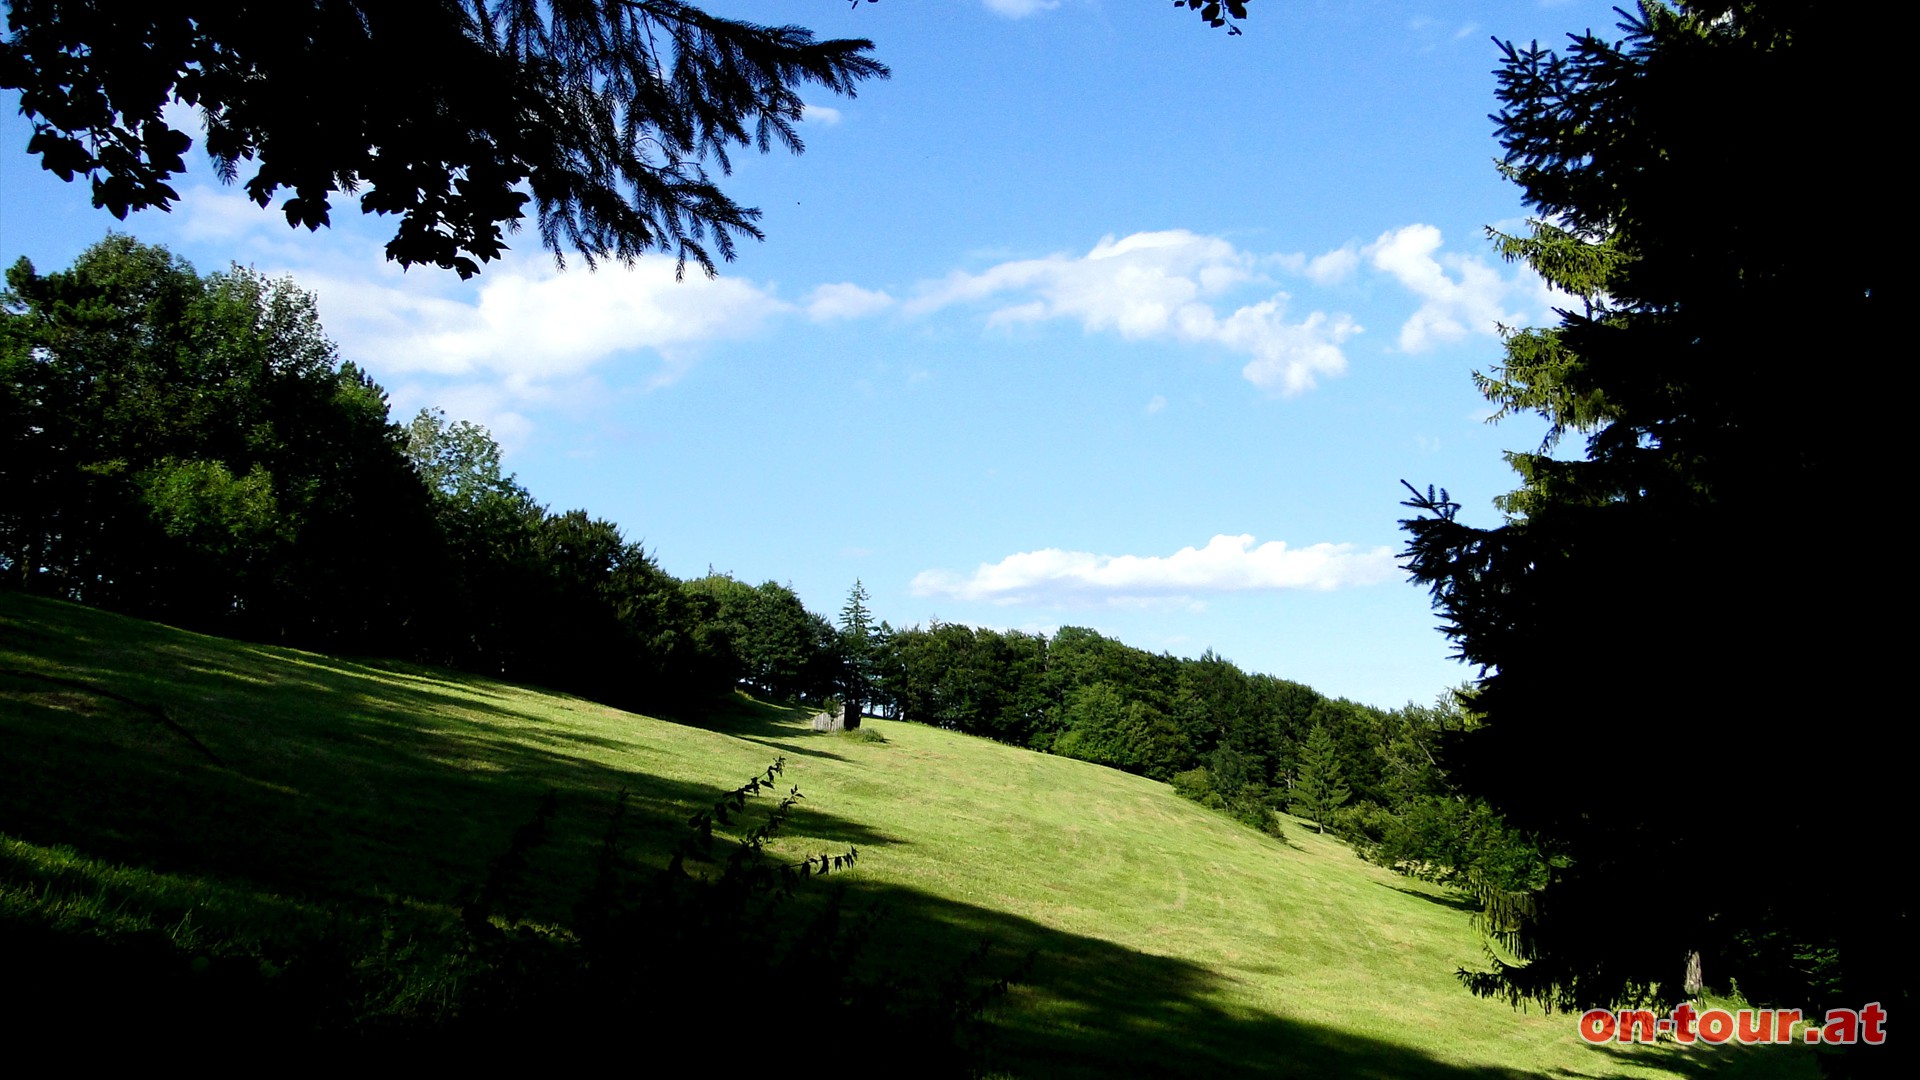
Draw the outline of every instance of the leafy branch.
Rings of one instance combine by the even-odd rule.
[[[1248,18],[1246,0],[1173,0],[1173,6],[1177,9],[1182,7],[1198,11],[1201,19],[1212,28],[1225,28],[1230,36],[1240,36],[1242,31],[1236,22]]]

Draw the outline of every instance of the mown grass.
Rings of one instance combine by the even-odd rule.
[[[995,1011],[997,1067],[1015,1076],[1540,1076],[1805,1075],[1809,1055],[1786,1049],[1591,1048],[1578,1041],[1572,1017],[1520,1011],[1465,995],[1452,972],[1480,960],[1482,944],[1456,900],[1358,861],[1343,844],[1290,820],[1280,842],[1183,800],[1155,781],[916,725],[868,721],[869,735],[812,733],[802,712],[745,701],[689,724],[638,716],[559,694],[399,663],[354,661],[210,638],[62,604],[0,594],[0,928],[47,951],[101,940],[206,956],[204,963],[264,966],[320,948],[389,958],[400,985],[383,1008],[436,992],[435,935],[549,789],[559,796],[552,841],[536,850],[515,906],[531,919],[565,920],[618,792],[629,793],[628,846],[643,861],[664,859],[693,811],[782,755],[806,799],[774,850],[787,858],[859,848],[848,899],[884,910],[863,961],[877,968],[945,971],[985,939],[1002,969],[1031,954],[1031,971]],[[743,988],[757,999],[776,992],[804,1010],[806,986]],[[98,979],[111,959],[81,957],[75,979]],[[136,1009],[137,986],[92,1008]]]

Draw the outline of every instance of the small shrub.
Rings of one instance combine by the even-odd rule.
[[[1365,857],[1380,843],[1396,822],[1392,813],[1372,801],[1336,809],[1327,823],[1328,830],[1346,839]]]
[[[1211,774],[1207,768],[1203,766],[1177,773],[1170,778],[1170,783],[1177,795],[1197,801],[1203,801],[1208,794],[1212,794],[1214,790]]]
[[[1218,777],[1204,766],[1172,774],[1169,782],[1175,792],[1208,808],[1222,813],[1265,834],[1284,839],[1284,832],[1272,801],[1264,787],[1257,784],[1241,784],[1230,794],[1221,791]]]
[[[1279,837],[1283,835],[1279,819],[1273,808],[1261,800],[1243,796],[1230,803],[1227,808],[1230,815],[1236,820],[1268,835]]]

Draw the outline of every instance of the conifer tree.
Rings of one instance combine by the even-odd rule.
[[[1862,419],[1862,383],[1903,349],[1892,251],[1868,229],[1835,228],[1834,207],[1875,204],[1892,186],[1892,47],[1831,4],[1704,1],[1641,5],[1615,40],[1577,35],[1565,52],[1508,45],[1500,74],[1502,168],[1535,212],[1531,228],[1495,242],[1567,294],[1555,325],[1510,332],[1503,364],[1479,383],[1501,413],[1537,413],[1551,425],[1546,446],[1509,455],[1522,485],[1498,502],[1504,525],[1471,527],[1445,491],[1414,492],[1405,567],[1430,590],[1459,657],[1481,668],[1469,704],[1484,720],[1453,747],[1453,777],[1564,855],[1541,891],[1485,894],[1491,923],[1518,961],[1462,975],[1473,991],[1560,1008],[1606,1006],[1638,996],[1679,997],[1691,954],[1704,953],[1707,980],[1810,1005],[1899,999],[1911,981],[1895,959],[1910,947],[1909,905],[1870,823],[1895,819],[1899,784],[1883,745],[1891,738],[1891,638],[1862,619],[1827,556],[1843,516],[1866,512],[1893,490],[1893,423]],[[1718,813],[1768,822],[1765,854],[1729,838]],[[1806,853],[1815,865],[1788,868],[1770,854]],[[1844,735],[1826,730],[1825,717],[1848,717]],[[1765,694],[1764,710],[1739,704],[1748,693]],[[1584,454],[1554,444],[1584,436]]]
[[[858,729],[865,706],[872,700],[876,651],[870,610],[867,604],[870,598],[861,581],[857,579],[842,610],[838,639],[843,662],[842,695],[845,708],[845,728]]]
[[[1335,812],[1349,800],[1351,792],[1345,783],[1343,773],[1333,741],[1324,726],[1316,724],[1300,751],[1298,771],[1291,795],[1292,805],[1295,813],[1314,822],[1318,832],[1325,833],[1325,825]]]

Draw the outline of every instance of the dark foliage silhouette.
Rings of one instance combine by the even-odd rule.
[[[1453,740],[1454,778],[1570,856],[1541,891],[1487,890],[1487,919],[1519,960],[1462,976],[1475,992],[1570,1009],[1639,998],[1678,999],[1688,957],[1702,956],[1708,983],[1766,989],[1791,1006],[1906,1001],[1910,920],[1876,823],[1892,820],[1899,786],[1890,755],[1891,638],[1865,617],[1822,553],[1891,490],[1891,426],[1859,419],[1859,384],[1825,364],[1873,366],[1896,351],[1892,255],[1865,230],[1833,227],[1833,207],[1870,203],[1890,179],[1891,55],[1831,6],[1790,2],[1643,4],[1614,38],[1578,34],[1563,51],[1507,45],[1500,78],[1502,165],[1536,214],[1529,231],[1494,240],[1568,295],[1557,326],[1510,331],[1503,364],[1479,383],[1501,413],[1535,412],[1551,424],[1546,446],[1509,456],[1523,485],[1498,501],[1505,524],[1473,527],[1444,490],[1413,491],[1404,566],[1432,595],[1457,654],[1482,672],[1469,701],[1483,723]],[[1567,437],[1585,437],[1584,454],[1555,453]]]

